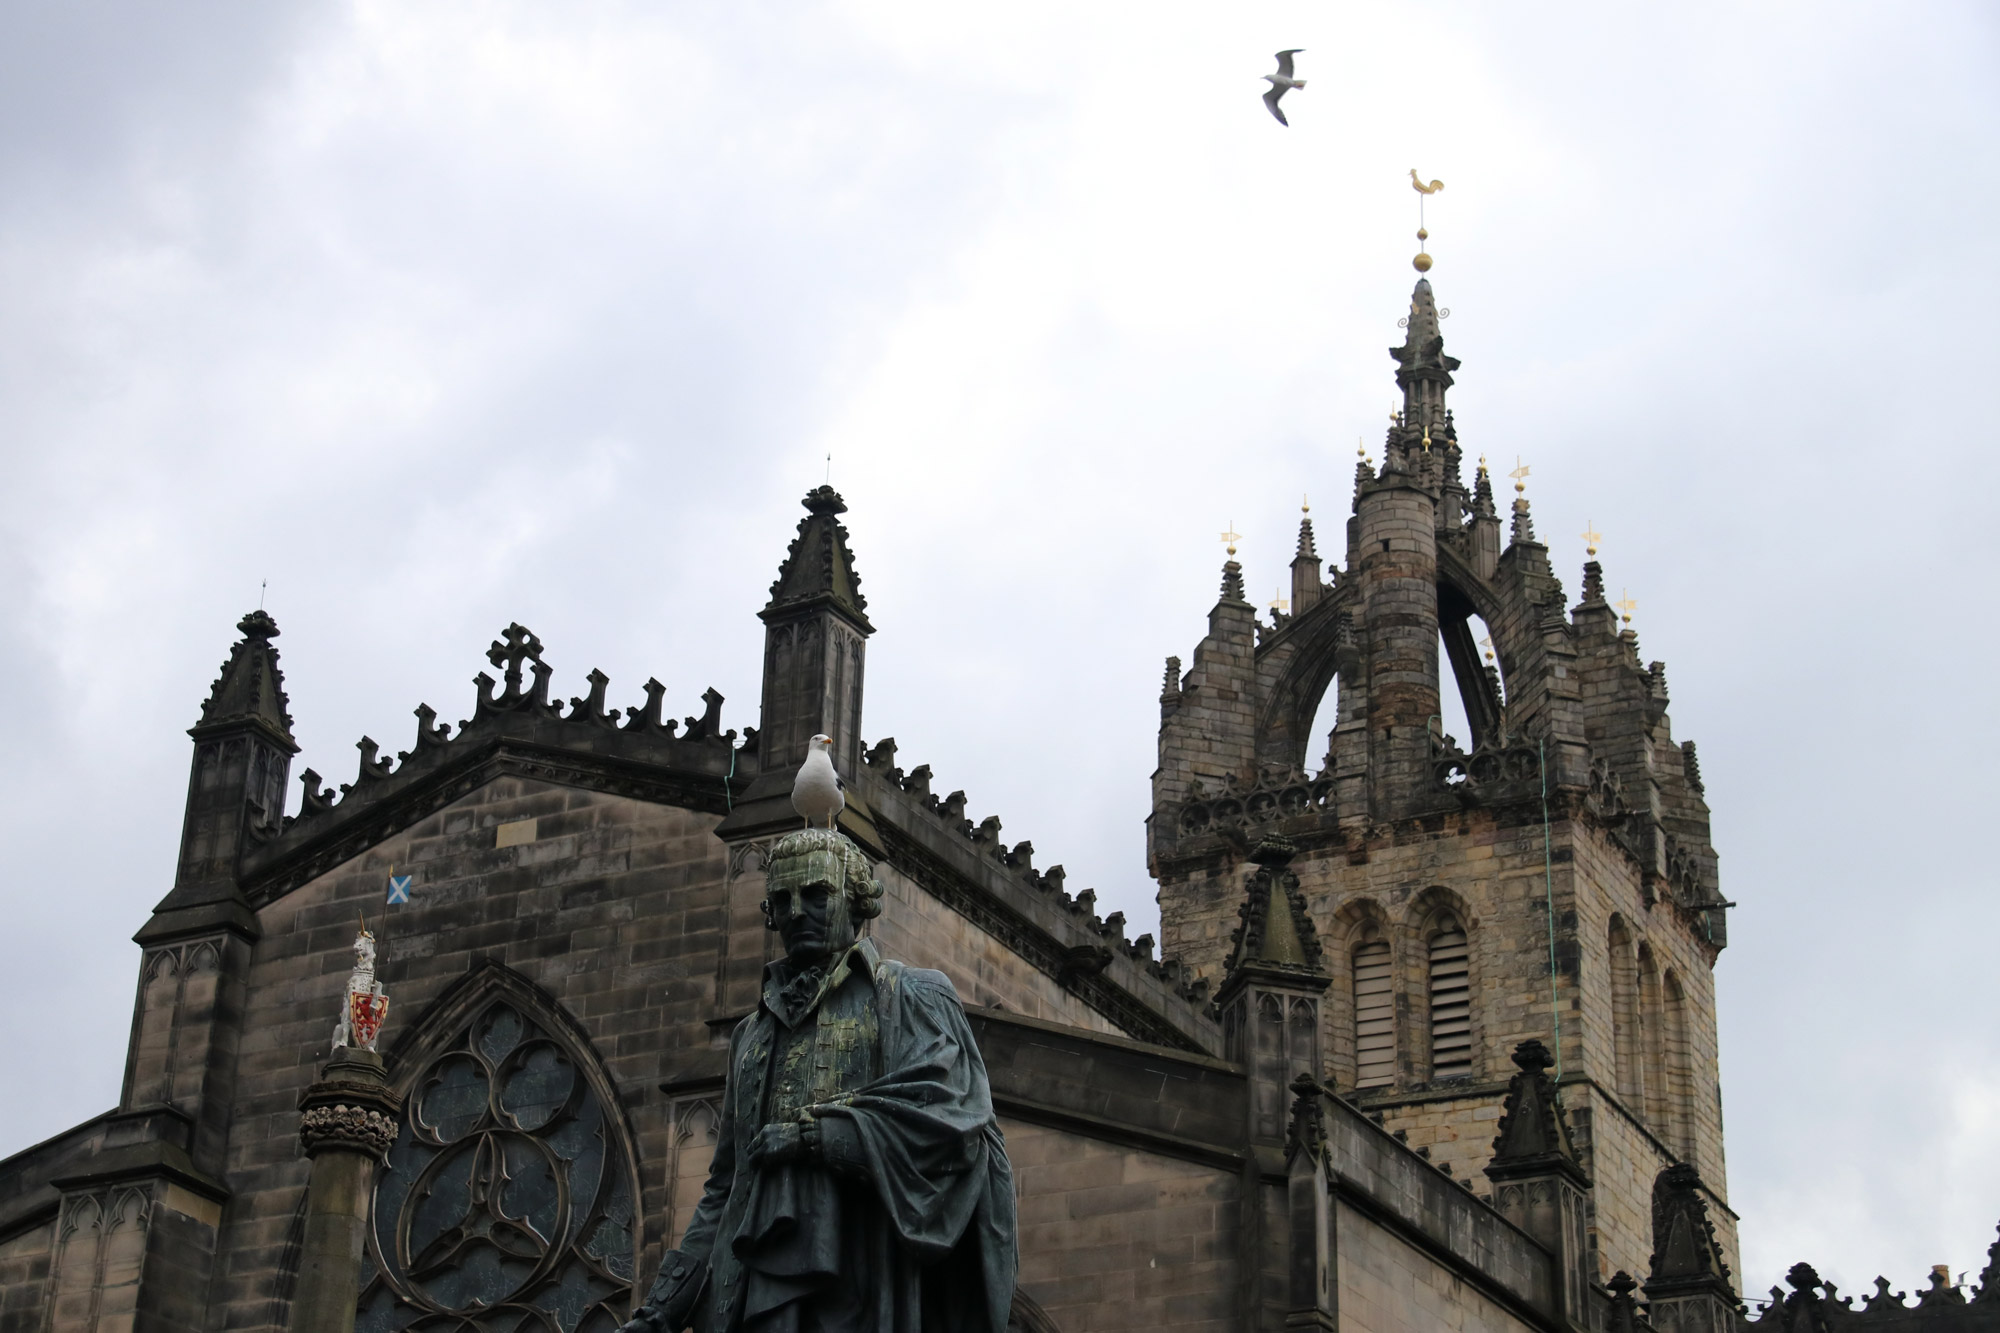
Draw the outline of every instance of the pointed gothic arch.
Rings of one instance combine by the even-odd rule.
[[[1670,967],[1663,973],[1661,988],[1663,1004],[1662,1040],[1666,1081],[1668,1120],[1663,1133],[1674,1153],[1684,1161],[1692,1161],[1694,1152],[1692,1060],[1689,1045],[1687,1002],[1683,985],[1677,972]]]
[[[631,1308],[643,1232],[635,1141],[614,1084],[587,1036],[551,995],[506,966],[488,960],[458,982],[407,1030],[389,1057],[391,1082],[406,1099],[402,1125],[374,1191],[356,1333],[514,1328],[571,1333],[611,1333]]]
[[[1327,1053],[1327,1076],[1336,1087],[1365,1089],[1394,1083],[1397,1072],[1397,1049],[1394,954],[1396,930],[1387,913],[1371,897],[1348,898],[1333,915],[1324,937],[1331,943],[1323,957],[1334,978],[1323,999],[1324,1031],[1322,1049]],[[1374,1063],[1363,1074],[1362,1003],[1368,1001],[1368,1054],[1378,1061],[1386,1052],[1388,1080],[1384,1084]],[[1384,999],[1389,1023],[1385,1034],[1380,1025]]]
[[[1267,669],[1274,673],[1257,726],[1259,763],[1303,770],[1318,757],[1312,753],[1314,744],[1313,724],[1323,699],[1337,687],[1336,676],[1342,668],[1351,643],[1352,596],[1345,588],[1333,587],[1315,604],[1293,617],[1279,634],[1258,650],[1260,672]]]
[[[1659,972],[1651,947],[1642,940],[1636,950],[1638,1041],[1644,1105],[1641,1112],[1649,1129],[1659,1138],[1666,1140],[1671,1115],[1666,1089],[1662,1002]]]
[[[1644,1091],[1637,963],[1631,930],[1621,915],[1613,914],[1607,929],[1607,956],[1612,1000],[1614,1088],[1625,1106],[1636,1114],[1643,1114]]]
[[[1480,1017],[1473,1001],[1477,991],[1473,942],[1475,921],[1461,896],[1442,886],[1432,886],[1414,897],[1407,915],[1408,963],[1405,970],[1412,1010],[1421,1010],[1421,1020],[1411,1024],[1421,1051],[1421,1077],[1428,1081],[1476,1077],[1480,1071]]]

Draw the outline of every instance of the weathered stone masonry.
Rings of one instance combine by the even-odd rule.
[[[170,890],[142,929],[132,1036],[119,1106],[0,1163],[0,1333],[613,1329],[694,1208],[713,1151],[727,1042],[775,949],[760,912],[766,848],[797,825],[787,795],[807,738],[827,733],[848,787],[841,828],[869,852],[890,899],[876,932],[887,952],[951,976],[987,1063],[1020,1188],[1021,1280],[1010,1327],[1037,1333],[1720,1329],[1736,1325],[1711,975],[1727,933],[1695,751],[1669,733],[1665,676],[1605,603],[1595,561],[1570,607],[1519,497],[1505,543],[1486,468],[1465,488],[1432,292],[1420,282],[1397,363],[1406,406],[1376,468],[1361,463],[1341,560],[1323,563],[1308,520],[1292,563],[1292,611],[1260,624],[1232,558],[1202,644],[1166,671],[1147,855],[1160,889],[1161,939],[1139,935],[955,790],[862,733],[869,619],[837,493],[815,489],[764,608],[759,727],[725,729],[720,692],[673,720],[656,678],[625,708],[597,670],[565,702],[537,636],[512,624],[490,646],[469,718],[452,728],[425,704],[406,752],[362,737],[354,779],[331,789],[307,767],[294,813],[284,813],[296,745],[270,616],[248,615],[195,725],[184,830]],[[2000,1257],[1971,1297],[1939,1285],[1909,1308],[1884,1290],[1853,1312],[1803,1264],[1760,1323],[1787,1332],[1845,1321],[1950,1333],[2000,1327]],[[394,1001],[378,1054],[328,1049],[359,912],[378,933],[379,977]],[[1472,727],[1464,748],[1439,723],[1445,662]],[[383,905],[390,867],[415,879],[408,904]],[[1308,734],[1330,689],[1338,720],[1324,739]]]

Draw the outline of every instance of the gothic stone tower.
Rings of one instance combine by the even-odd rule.
[[[1343,563],[1324,578],[1310,518],[1301,523],[1289,611],[1260,623],[1233,557],[1189,669],[1169,658],[1148,832],[1149,868],[1158,881],[1164,952],[1220,981],[1251,852],[1275,834],[1297,847],[1292,862],[1332,979],[1322,1006],[1321,1072],[1331,1085],[1463,1178],[1481,1179],[1517,1043],[1547,1042],[1591,1185],[1584,1212],[1598,1280],[1647,1267],[1653,1180],[1672,1163],[1691,1163],[1707,1186],[1723,1247],[1734,1261],[1734,1215],[1726,1206],[1712,970],[1727,936],[1695,749],[1671,739],[1663,663],[1642,664],[1636,637],[1604,600],[1601,568],[1591,560],[1573,608],[1534,533],[1526,498],[1515,499],[1506,546],[1484,463],[1467,491],[1447,392],[1460,363],[1445,354],[1431,284],[1419,280],[1396,363],[1405,406],[1387,438],[1380,471],[1359,463]],[[1441,671],[1449,669],[1472,733],[1460,744],[1441,724]],[[1330,689],[1338,714],[1321,759],[1312,723]],[[1484,621],[1498,665],[1482,664],[1475,621]]]

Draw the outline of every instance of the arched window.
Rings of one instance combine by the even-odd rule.
[[[1384,940],[1374,940],[1360,944],[1353,953],[1352,971],[1356,1088],[1361,1089],[1388,1086],[1394,1083],[1396,1059],[1390,945]]]
[[[1613,916],[1608,933],[1608,958],[1612,997],[1614,1086],[1625,1106],[1636,1114],[1643,1114],[1644,1087],[1642,1070],[1637,967],[1631,937],[1622,918]]]
[[[1637,950],[1639,1045],[1641,1060],[1641,1080],[1644,1104],[1642,1113],[1650,1130],[1665,1140],[1670,1113],[1665,1083],[1661,1001],[1658,973],[1649,947],[1643,944]]]
[[[1462,927],[1453,917],[1442,918],[1429,941],[1430,1077],[1435,1080],[1465,1077],[1471,1073],[1471,1047],[1468,937]]]
[[[414,1049],[397,1062],[410,1070],[402,1128],[377,1183],[356,1328],[359,1333],[478,1328],[610,1333],[624,1321],[634,1295],[637,1173],[615,1093],[594,1056],[535,987],[496,965],[472,978],[424,1024]]]
[[[1665,1008],[1664,1040],[1670,1122],[1662,1135],[1683,1160],[1692,1161],[1694,1153],[1692,1060],[1689,1048],[1686,999],[1679,978],[1669,970],[1663,980]]]

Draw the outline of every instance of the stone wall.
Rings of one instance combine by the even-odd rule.
[[[271,1292],[282,1280],[307,1164],[297,1155],[297,1098],[324,1059],[360,913],[377,933],[382,978],[394,1001],[382,1046],[397,1078],[395,1056],[430,1006],[487,961],[525,976],[574,1022],[616,1088],[632,1131],[649,1229],[640,1272],[684,1224],[706,1169],[707,1124],[697,1103],[660,1095],[661,1082],[719,1081],[730,1026],[754,1003],[754,981],[772,948],[754,904],[762,892],[761,862],[738,857],[712,834],[715,817],[628,799],[504,777],[264,908],[252,971],[227,1178],[235,1193],[227,1222],[221,1316],[231,1328],[265,1326],[272,1318]],[[945,971],[970,1002],[1109,1033],[1110,1022],[890,868],[884,916],[872,928],[888,955]],[[390,866],[416,876],[409,905],[382,906]],[[732,975],[751,983],[735,986],[735,1009],[719,1002]]]
[[[1020,1201],[1021,1289],[1065,1330],[1155,1329],[1189,1333],[1238,1331],[1238,1177],[1232,1172],[1002,1117]]]
[[[55,1220],[51,1218],[20,1230],[0,1241],[0,1333],[43,1333],[45,1284],[51,1267],[51,1251],[55,1233]]]
[[[1366,841],[1309,847],[1293,860],[1333,980],[1323,1002],[1328,1076],[1342,1090],[1355,1086],[1352,954],[1364,940],[1386,940],[1392,949],[1397,1045],[1396,1085],[1357,1093],[1354,1099],[1459,1178],[1483,1184],[1514,1046],[1530,1037],[1549,1042],[1559,1013],[1565,1086],[1595,1137],[1585,1163],[1598,1171],[1592,1240],[1600,1252],[1603,1279],[1618,1269],[1643,1273],[1651,1251],[1650,1202],[1653,1179],[1684,1145],[1712,1192],[1717,1230],[1731,1265],[1736,1262],[1735,1220],[1726,1203],[1711,952],[1690,918],[1665,901],[1649,902],[1633,858],[1588,816],[1553,819],[1547,863],[1538,807],[1505,820],[1490,809],[1473,809],[1377,828]],[[1592,1097],[1615,1099],[1620,1077],[1609,942],[1615,916],[1636,952],[1643,944],[1657,979],[1650,1020],[1661,1021],[1669,975],[1681,990],[1683,1040],[1677,1053],[1661,1034],[1658,1072],[1685,1080],[1672,1098],[1609,1107],[1593,1116]],[[1428,935],[1446,912],[1468,932],[1473,1056],[1468,1078],[1433,1084],[1428,1066]],[[1172,887],[1183,956],[1219,980],[1250,865],[1207,866]],[[1551,888],[1559,978],[1552,1004],[1549,969]]]
[[[1464,1282],[1453,1270],[1393,1232],[1375,1225],[1349,1204],[1337,1204],[1340,1333],[1497,1333],[1517,1333],[1539,1327]]]

